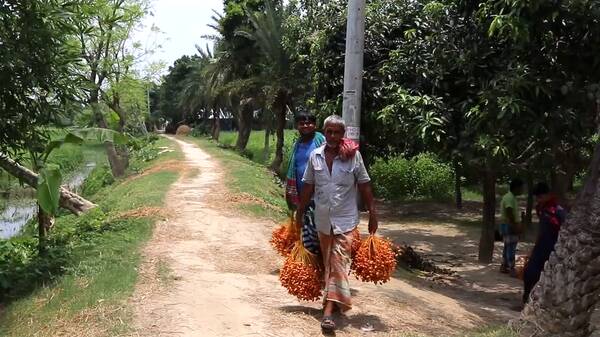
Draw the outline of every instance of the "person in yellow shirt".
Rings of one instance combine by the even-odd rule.
[[[510,182],[510,191],[503,196],[500,205],[502,221],[500,227],[500,232],[503,237],[504,246],[502,259],[502,263],[500,268],[500,272],[505,273],[509,273],[513,276],[516,276],[515,267],[515,258],[519,237],[522,231],[522,222],[520,210],[517,199],[517,196],[523,193],[523,180],[516,178]]]

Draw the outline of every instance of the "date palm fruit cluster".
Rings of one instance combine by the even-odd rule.
[[[396,267],[396,253],[392,242],[383,238],[371,235],[363,241],[353,259],[352,266],[355,274],[358,279],[364,282],[372,282],[376,284],[383,284],[390,280],[392,274]]]
[[[292,216],[289,220],[282,224],[273,231],[272,236],[270,242],[273,247],[281,256],[286,257],[290,254],[296,242],[299,239],[297,231],[294,228],[294,221]]]
[[[356,227],[352,232],[351,256],[353,260],[361,245],[361,240],[360,231]]]
[[[317,301],[321,296],[321,276],[317,256],[306,250],[301,240],[297,240],[291,252],[286,258],[283,266],[280,271],[280,281],[283,287],[285,287],[291,295],[293,295],[302,300],[309,301]]]

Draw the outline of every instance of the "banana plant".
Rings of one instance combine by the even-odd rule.
[[[58,211],[60,198],[60,188],[62,184],[63,175],[58,165],[46,163],[49,155],[56,149],[65,144],[81,144],[86,142],[97,143],[101,143],[110,142],[116,144],[127,144],[129,136],[112,130],[100,128],[85,128],[83,129],[75,129],[68,132],[63,138],[49,142],[41,156],[37,157],[33,156],[35,169],[38,170],[37,193],[37,201],[42,210],[51,216],[56,215]]]

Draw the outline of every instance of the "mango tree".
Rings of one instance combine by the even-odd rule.
[[[482,10],[490,19],[490,33],[511,42],[514,54],[524,68],[529,69],[526,80],[536,84],[533,91],[529,91],[529,97],[537,97],[530,110],[545,124],[532,128],[536,135],[547,135],[540,138],[542,145],[537,151],[546,149],[560,175],[569,175],[570,168],[564,165],[565,152],[578,151],[587,152],[590,145],[594,145],[593,156],[585,183],[560,231],[558,241],[519,321],[513,323],[522,336],[590,336],[592,332],[591,317],[600,300],[600,224],[598,220],[600,177],[600,147],[597,140],[599,127],[597,117],[600,110],[600,27],[596,24],[600,18],[596,1],[555,3],[543,1],[512,1],[487,1]],[[520,92],[520,97],[526,97],[527,92]]]

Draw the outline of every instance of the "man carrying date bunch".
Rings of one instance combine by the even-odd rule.
[[[345,124],[343,119],[335,114],[325,120],[323,129],[326,140],[325,145],[319,147],[311,153],[303,179],[304,184],[296,216],[296,226],[301,226],[306,208],[314,193],[315,209],[315,222],[318,233],[324,268],[324,310],[321,326],[324,332],[332,332],[336,328],[331,314],[337,306],[342,312],[351,309],[351,296],[348,278],[351,262],[352,231],[359,225],[359,213],[357,203],[357,191],[359,191],[369,210],[369,233],[374,234],[378,227],[369,175],[366,170],[357,144],[343,137],[345,133]]]

